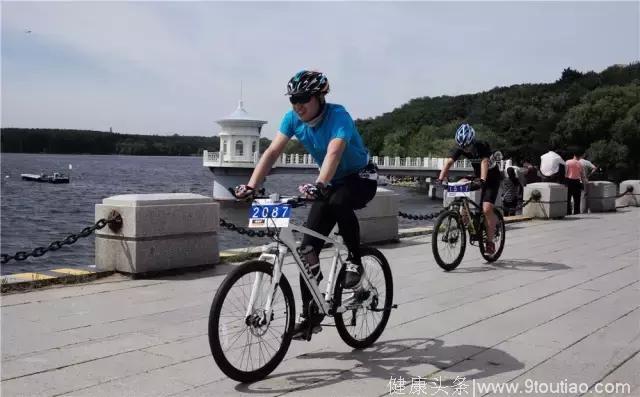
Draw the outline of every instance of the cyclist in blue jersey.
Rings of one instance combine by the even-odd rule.
[[[320,167],[319,174],[315,181],[298,187],[304,197],[315,200],[311,208],[307,222],[308,228],[327,236],[337,223],[343,239],[350,252],[346,265],[344,278],[342,282],[345,288],[358,289],[363,271],[360,254],[360,237],[359,225],[354,210],[363,208],[375,196],[377,185],[377,168],[369,160],[369,155],[352,118],[343,106],[326,102],[325,97],[329,90],[329,82],[324,74],[316,71],[303,70],[295,74],[288,83],[287,91],[292,107],[283,117],[279,131],[261,158],[248,183],[236,187],[235,192],[237,197],[251,197],[284,150],[288,141],[294,136],[298,139]],[[311,294],[301,277],[302,310],[301,320],[295,327],[294,340],[321,331],[320,323],[323,319],[312,301]],[[318,283],[323,279],[319,261],[319,254],[323,245],[323,241],[305,234],[299,252],[305,264]]]

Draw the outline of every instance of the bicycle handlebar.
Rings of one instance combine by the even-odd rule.
[[[305,198],[301,196],[285,196],[283,197],[279,196],[278,203],[291,205],[293,209],[294,208],[304,206],[308,202],[313,200]],[[238,197],[235,192],[234,188],[229,187],[227,190],[232,194],[235,199],[241,201],[258,200],[262,200],[273,199],[272,196],[265,195],[265,190],[266,189],[262,188],[256,191],[259,195],[254,194],[246,197]]]

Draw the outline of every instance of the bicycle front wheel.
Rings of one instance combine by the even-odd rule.
[[[461,262],[465,252],[466,246],[466,236],[465,229],[460,216],[457,212],[451,211],[445,211],[437,219],[434,226],[432,234],[432,251],[437,264],[446,271],[450,271],[456,268]]]
[[[294,324],[295,308],[294,296],[286,277],[282,275],[273,294],[270,321],[268,321],[265,309],[272,285],[272,264],[264,261],[249,261],[232,271],[223,281],[214,298],[210,311],[208,336],[211,350],[215,362],[228,377],[241,382],[253,382],[264,378],[275,369],[284,357],[290,344]],[[249,309],[251,295],[255,297],[253,307]]]
[[[347,309],[344,313],[335,313],[334,318],[335,324],[339,334],[343,341],[353,348],[362,349],[370,346],[377,340],[384,330],[389,318],[393,299],[393,284],[391,270],[387,261],[383,254],[376,249],[361,245],[361,259],[364,270],[360,290],[345,289],[342,285],[345,271],[344,266],[339,273],[333,299],[337,308],[344,304]]]
[[[496,228],[494,234],[495,253],[491,255],[485,253],[485,246],[487,239],[487,235],[486,226],[483,218],[480,226],[481,230],[482,241],[479,245],[480,253],[487,262],[493,262],[499,259],[504,248],[506,236],[504,218],[502,214],[498,209],[494,208],[494,213],[496,220]]]

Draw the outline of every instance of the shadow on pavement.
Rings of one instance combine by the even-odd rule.
[[[554,271],[571,269],[571,267],[565,264],[548,262],[538,262],[526,259],[510,259],[506,260],[499,260],[493,263],[488,263],[482,266],[468,267],[460,267],[450,272],[451,273],[470,273],[503,270],[513,270],[537,272]]]
[[[375,378],[387,380],[402,378],[410,382],[412,378],[422,377],[422,379],[440,381],[442,386],[453,386],[457,376],[464,377],[464,382],[489,377],[500,373],[523,369],[524,364],[509,354],[501,350],[483,346],[469,345],[446,346],[442,340],[425,338],[414,338],[383,341],[377,343],[369,349],[346,352],[338,352],[326,351],[304,354],[295,358],[301,360],[333,360],[354,362],[351,369],[308,369],[275,374],[262,381],[251,384],[238,384],[235,390],[246,393],[275,393],[310,390],[346,381]],[[444,369],[449,377],[437,374]],[[437,369],[425,369],[423,365],[430,365]],[[281,387],[282,383],[286,383],[288,387]],[[412,372],[411,368],[420,366]],[[380,394],[389,390],[380,390]],[[310,362],[307,367],[314,366]]]

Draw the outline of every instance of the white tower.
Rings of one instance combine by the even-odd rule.
[[[247,182],[259,158],[259,144],[261,128],[267,121],[257,119],[250,116],[243,107],[243,101],[240,100],[237,109],[229,115],[216,121],[222,128],[219,134],[220,142],[220,149],[219,156],[216,162],[206,164],[215,175],[213,194],[214,199],[234,199],[226,189]]]
[[[259,120],[250,116],[243,107],[243,100],[238,103],[238,108],[231,114],[224,118],[216,121],[222,128],[219,134],[220,140],[220,154],[223,162],[238,163],[254,163],[254,156],[259,156],[259,144],[261,128],[267,122],[263,120]]]

